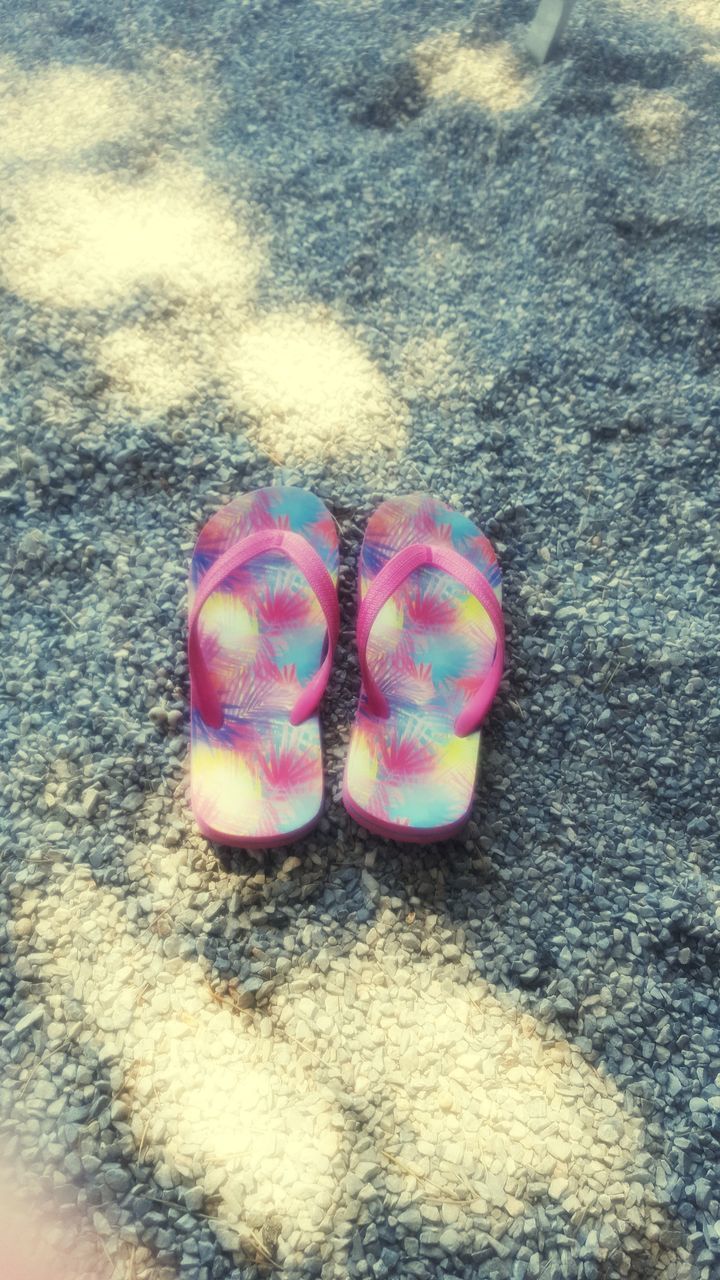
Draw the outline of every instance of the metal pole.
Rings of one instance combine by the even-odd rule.
[[[576,0],[540,0],[536,14],[526,33],[526,46],[531,56],[541,65],[560,42],[571,15]]]

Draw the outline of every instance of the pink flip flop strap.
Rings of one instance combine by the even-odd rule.
[[[479,689],[469,700],[456,719],[454,728],[457,735],[463,737],[477,729],[489,711],[503,675],[505,650],[504,641],[505,632],[502,609],[487,578],[466,558],[445,544],[416,544],[407,546],[393,555],[374,578],[364,597],[358,613],[356,634],[360,665],[369,711],[380,718],[388,718],[390,711],[387,701],[377,684],[368,665],[367,650],[371,629],[381,609],[406,578],[417,568],[430,566],[442,569],[463,584],[480,603],[490,618],[495,634],[495,649],[491,665]]]
[[[193,703],[207,725],[220,729],[225,718],[202,653],[198,629],[198,619],[204,604],[232,572],[253,558],[269,552],[284,553],[299,568],[320,604],[326,621],[328,638],[327,651],[319,669],[304,687],[290,714],[290,722],[294,725],[300,724],[315,711],[325,690],[331,670],[334,650],[339,632],[339,608],[336,588],[332,578],[320,556],[303,536],[290,530],[272,528],[253,533],[235,543],[219,556],[203,576],[198,586],[189,615],[188,656]]]

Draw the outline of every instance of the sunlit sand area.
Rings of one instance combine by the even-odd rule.
[[[0,50],[0,504],[3,522],[3,816],[0,822],[0,1274],[42,1280],[372,1280],[714,1280],[720,1272],[720,877],[713,823],[717,802],[717,424],[720,296],[717,207],[720,17],[706,0],[578,0],[561,47],[538,66],[523,43],[534,3],[307,0],[283,6],[82,6],[71,1],[42,10],[21,2],[6,14]],[[273,483],[311,488],[328,504],[342,541],[340,644],[322,715],[327,804],[319,827],[293,847],[265,853],[219,850],[194,829],[187,803],[186,566],[201,523],[233,495]],[[402,846],[360,830],[339,803],[359,679],[353,632],[357,555],[367,517],[384,498],[421,489],[469,513],[493,540],[504,574],[508,669],[483,737],[477,800],[468,827],[443,845]]]

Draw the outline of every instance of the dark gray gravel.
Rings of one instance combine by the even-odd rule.
[[[171,1278],[290,1277],[600,1280],[720,1276],[720,871],[717,858],[719,605],[717,583],[720,272],[718,211],[720,26],[709,3],[578,3],[564,58],[535,71],[518,40],[533,4],[381,0],[167,6],[52,3],[3,5],[4,102],[0,130],[2,434],[0,489],[7,555],[1,589],[4,637],[0,1076],[3,1174],[43,1213],[43,1229],[24,1230],[28,1250],[44,1235],[56,1275]],[[261,861],[211,848],[193,830],[185,802],[185,570],[198,525],[223,499],[273,480],[312,486],[332,508],[343,534],[343,641],[324,710],[328,811],[313,837]],[[343,755],[359,679],[352,638],[356,556],[365,519],[381,498],[421,487],[470,511],[497,544],[505,573],[510,668],[487,732],[477,806],[464,838],[424,849],[383,844],[355,827],[338,802]]]

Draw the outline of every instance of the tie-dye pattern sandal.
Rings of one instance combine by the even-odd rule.
[[[368,522],[360,557],[357,642],[363,684],[346,763],[343,798],[347,811],[371,832],[404,841],[425,842],[446,838],[460,829],[470,814],[479,759],[480,725],[489,710],[504,671],[504,637],[500,571],[492,546],[469,519],[429,495],[416,494],[383,502]]]
[[[334,520],[320,499],[306,491],[290,487],[270,487],[240,496],[211,516],[199,535],[190,566],[188,648],[191,697],[191,804],[199,830],[215,842],[242,847],[268,847],[287,843],[308,831],[320,816],[324,793],[320,727],[316,711],[328,681],[339,625],[337,591],[338,541]]]

